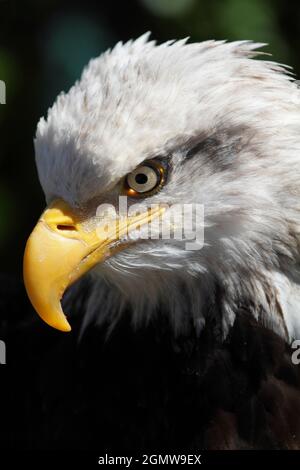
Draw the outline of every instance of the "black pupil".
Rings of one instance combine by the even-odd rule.
[[[148,180],[148,179],[147,175],[142,173],[138,173],[135,177],[135,179],[136,183],[141,184],[145,184]]]

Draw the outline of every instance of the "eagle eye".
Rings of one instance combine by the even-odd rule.
[[[165,171],[163,166],[159,163],[152,160],[149,160],[140,165],[134,170],[126,176],[125,181],[125,190],[128,196],[135,197],[143,197],[151,195],[155,191],[159,189],[162,185],[164,181],[164,175]]]

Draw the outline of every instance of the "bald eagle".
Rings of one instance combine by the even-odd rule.
[[[193,44],[185,40],[171,41],[158,45],[146,34],[136,40],[120,44],[90,62],[69,92],[60,94],[47,116],[39,121],[35,141],[36,163],[47,206],[27,242],[24,258],[24,282],[32,304],[44,322],[70,335],[56,334],[45,340],[39,365],[35,368],[36,399],[31,412],[31,446],[40,448],[167,449],[297,449],[300,445],[300,369],[293,363],[291,343],[300,336],[300,91],[285,67],[274,62],[254,59],[261,44],[246,41],[230,42],[212,40]],[[192,219],[194,233],[204,233],[203,242],[197,249],[187,249],[188,235],[173,236],[184,205],[201,205],[204,217]],[[126,215],[120,213],[119,197],[125,197],[128,205]],[[155,227],[154,236],[144,236],[151,223]],[[170,237],[162,237],[162,227],[169,228]],[[31,337],[42,327],[29,327]],[[143,208],[139,212],[129,211],[136,204]]]

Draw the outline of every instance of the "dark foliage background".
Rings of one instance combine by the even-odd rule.
[[[79,76],[83,67],[91,57],[96,56],[119,40],[125,41],[150,29],[158,41],[189,36],[193,42],[210,38],[223,39],[251,39],[270,44],[265,50],[271,53],[276,60],[293,66],[296,74],[300,75],[300,2],[296,0],[202,0],[128,0],[124,1],[110,0],[93,1],[35,0],[0,0],[0,79],[6,82],[6,104],[0,106],[0,228],[1,272],[21,278],[22,255],[26,239],[44,205],[43,195],[38,182],[34,161],[33,138],[37,121],[43,115],[61,90],[67,90]]]

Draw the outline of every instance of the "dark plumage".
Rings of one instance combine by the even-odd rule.
[[[161,312],[149,325],[135,333],[125,316],[107,339],[107,327],[95,328],[90,326],[85,332],[81,342],[77,342],[82,316],[78,316],[73,335],[65,336],[50,329],[38,319],[32,320],[32,313],[22,288],[2,279],[1,330],[7,342],[9,367],[0,370],[10,382],[2,381],[2,393],[8,393],[2,400],[8,418],[2,440],[7,447],[17,449],[96,449],[100,451],[159,451],[187,449],[294,449],[300,445],[300,398],[299,393],[300,379],[299,368],[291,363],[291,350],[278,335],[259,325],[247,312],[247,306],[241,306],[233,327],[224,343],[216,333],[218,326],[218,319],[208,320],[207,326],[198,338],[192,331],[175,339],[166,316]],[[82,313],[88,292],[88,284],[82,291],[76,306]]]

